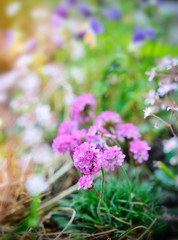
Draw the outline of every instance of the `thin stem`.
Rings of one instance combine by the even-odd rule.
[[[169,127],[173,135],[176,139],[178,142],[178,138],[175,133],[173,129],[171,124],[169,123],[168,123],[159,117],[152,113],[150,114],[157,119],[162,122],[168,127]]]
[[[103,224],[102,217],[101,219],[100,212],[101,204],[103,200],[104,194],[104,183],[105,177],[103,168],[101,168],[102,176],[101,191],[101,193],[97,208],[98,217],[99,217],[101,223]]]
[[[104,207],[105,206],[109,220],[109,225],[111,222],[111,217],[109,209],[107,205],[104,200],[104,185],[105,177],[104,170],[105,169],[101,168],[102,176],[101,192],[100,198],[97,208],[98,217],[99,217],[101,223],[103,224],[102,217],[101,219],[100,213],[101,205],[103,202]],[[95,189],[94,190],[95,192]]]
[[[131,188],[129,179],[127,174],[124,168],[123,167],[122,165],[121,167],[120,167],[124,175],[124,176],[126,179],[129,190],[129,192],[131,192]]]

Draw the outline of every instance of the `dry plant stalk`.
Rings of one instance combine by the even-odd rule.
[[[2,159],[1,160],[1,167],[2,165],[0,172],[0,224],[3,225],[13,226],[16,221],[23,218],[27,212],[27,208],[25,204],[26,203],[30,201],[30,197],[25,193],[24,188],[24,182],[26,178],[29,173],[29,171],[25,172],[20,168],[16,166],[16,162],[11,153],[11,155],[6,158]]]

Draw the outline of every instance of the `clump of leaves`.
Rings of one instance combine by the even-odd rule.
[[[71,195],[70,198],[60,201],[60,206],[69,207],[73,208],[76,212],[76,216],[73,222],[68,229],[73,237],[78,236],[75,238],[80,239],[81,234],[87,233],[96,235],[98,239],[102,239],[103,236],[112,236],[112,239],[121,239],[127,236],[131,236],[131,235],[137,239],[146,239],[151,236],[151,232],[160,232],[164,226],[164,224],[160,223],[157,218],[159,214],[159,207],[165,196],[161,196],[162,194],[161,188],[156,187],[154,182],[139,180],[138,175],[137,174],[131,177],[129,182],[121,173],[118,177],[108,176],[105,186],[105,194],[104,199],[106,204],[102,206],[100,210],[101,211],[102,223],[97,213],[98,198],[94,191],[87,191],[81,190]],[[52,218],[55,223],[57,223],[60,228],[64,228],[70,219],[69,213],[67,215],[63,212],[54,211],[52,214]],[[99,191],[101,183],[99,179],[95,182],[95,188]],[[83,234],[81,239],[85,238]],[[84,235],[88,238],[90,235]],[[101,238],[101,231],[103,234]]]

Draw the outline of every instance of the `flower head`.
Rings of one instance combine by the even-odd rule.
[[[82,188],[85,190],[87,190],[91,188],[92,188],[93,184],[92,176],[90,175],[85,175],[79,179],[77,185],[78,183],[79,188],[78,186],[78,190]]]
[[[94,33],[98,34],[98,35],[103,33],[104,32],[104,28],[101,24],[101,23],[98,22],[95,18],[91,18],[89,22],[89,25],[92,30],[93,32],[94,30]]]
[[[78,6],[78,10],[83,16],[87,17],[91,16],[91,11],[88,5],[81,3],[79,3]]]
[[[58,16],[62,18],[67,18],[68,16],[68,7],[66,3],[62,2],[57,6],[57,7],[55,11]]]
[[[70,154],[74,154],[72,153],[76,150],[75,149],[81,142],[73,136],[68,134],[63,134],[59,136],[53,140],[52,148],[54,152],[55,153],[59,153],[63,154],[67,153]]]
[[[134,30],[134,34],[132,40],[134,44],[138,44],[142,43],[145,39],[145,35],[142,29],[138,28],[140,27],[135,27]]]
[[[72,105],[71,110],[71,114],[74,119],[75,120],[79,122],[90,122],[91,120],[95,115],[95,111],[97,102],[91,94],[85,94],[76,98],[76,99]]]
[[[149,107],[145,109],[144,112],[144,118],[146,118],[152,114],[154,109],[152,108],[154,107]]]
[[[99,129],[95,126],[91,126],[88,131],[87,136],[86,134],[86,139],[88,143],[92,143],[96,144],[96,148],[103,149],[104,145],[104,141],[101,136]]]
[[[116,21],[120,19],[121,18],[121,14],[120,10],[116,7],[112,7],[110,8],[105,11],[105,15],[108,20],[112,21]]]
[[[74,120],[67,120],[69,121],[65,121],[61,123],[58,129],[58,135],[65,134],[71,134],[76,130],[78,129],[78,122]]]
[[[156,35],[153,29],[149,28],[147,28],[144,30],[143,31],[140,27],[136,26],[134,29],[134,34],[132,40],[134,44],[139,44],[143,42],[146,38],[150,38],[155,39],[156,37]]]
[[[86,129],[81,129],[79,130],[75,130],[72,135],[77,139],[82,142],[85,142],[86,140],[86,136],[87,132]]]
[[[115,146],[111,146],[113,147],[109,147],[104,151],[103,156],[103,166],[107,169],[109,169],[113,171],[116,165],[117,166],[121,166],[124,160],[125,156],[121,151],[120,149],[122,148]]]
[[[93,174],[93,175],[99,172],[101,167],[101,154],[99,150],[95,148],[95,145],[91,143],[91,144],[84,142],[84,143],[77,147],[75,150],[73,157],[74,164],[76,168],[77,168],[83,173],[89,175]]]
[[[145,102],[144,103],[148,105],[150,104],[153,105],[154,104],[157,99],[158,101],[158,94],[154,91],[156,90],[152,89],[145,95]]]
[[[141,135],[138,130],[138,129],[135,125],[130,123],[125,123],[127,124],[120,125],[117,131],[117,134],[118,138],[136,139],[140,138],[141,136]]]
[[[132,154],[133,152],[133,159],[137,160],[139,162],[137,163],[142,163],[143,161],[147,161],[149,157],[148,151],[151,149],[148,145],[146,141],[136,140],[130,142],[130,146],[129,150]]]
[[[167,140],[163,140],[163,149],[165,153],[171,152],[173,150],[177,148],[178,148],[178,143],[175,137],[171,138]]]
[[[104,132],[105,133],[114,133],[117,129],[122,121],[122,120],[119,114],[112,112],[108,111],[104,111],[103,113],[96,118],[94,125]]]

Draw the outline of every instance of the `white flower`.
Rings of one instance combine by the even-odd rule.
[[[144,119],[152,114],[154,109],[153,107],[149,107],[145,109],[144,112]]]
[[[154,89],[152,89],[146,94],[144,103],[147,105],[151,104],[152,106],[158,98],[158,96]]]
[[[171,138],[167,140],[163,140],[163,149],[165,153],[167,153],[177,148],[178,146],[178,144],[176,138],[172,137],[174,138]]]
[[[165,96],[164,95],[171,91],[177,90],[178,88],[178,84],[176,83],[167,83],[163,84],[159,87],[157,91],[159,92],[157,93],[161,96]]]
[[[48,187],[48,185],[45,178],[43,177],[45,176],[34,174],[33,174],[28,177],[26,182],[25,183],[25,187],[28,192],[31,196],[36,196],[46,191],[47,191]]]
[[[21,82],[19,84],[21,88],[25,94],[37,94],[39,92],[40,86],[40,79],[38,75],[34,73],[31,73],[26,76],[28,77],[23,78]]]
[[[50,106],[47,104],[42,104],[44,105],[39,105],[35,108],[34,112],[38,123],[42,126],[47,127],[51,125],[52,123],[53,118],[51,113],[50,110]]]
[[[73,40],[70,42],[70,56],[72,60],[76,61],[82,59],[85,55],[85,50],[83,46],[80,42]]]
[[[173,166],[177,166],[178,164],[178,156],[175,156],[170,159],[170,164]]]
[[[154,78],[156,74],[156,68],[152,68],[150,72],[146,72],[146,76],[147,74],[149,76],[148,81],[152,81]]]
[[[6,14],[11,17],[12,16],[14,16],[21,8],[21,3],[19,2],[14,2],[10,4],[9,4],[6,9]]]
[[[49,165],[49,163],[51,163],[52,158],[52,154],[51,149],[48,144],[40,144],[42,145],[38,145],[33,148],[31,152],[32,156],[32,159],[35,163],[40,164]]]
[[[33,62],[34,58],[31,54],[25,54],[21,56],[15,61],[15,67],[18,68],[25,68],[27,67]]]
[[[167,111],[171,110],[174,111],[178,111],[178,106],[175,104],[173,104],[173,105],[167,108]]]
[[[43,134],[41,129],[37,127],[28,126],[30,127],[26,128],[22,134],[22,144],[27,147],[35,146],[35,145],[40,143],[42,140],[42,138]]]

